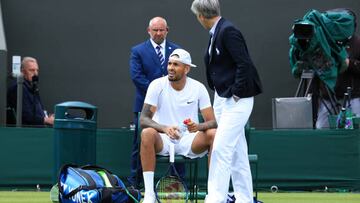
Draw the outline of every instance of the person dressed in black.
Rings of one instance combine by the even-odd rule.
[[[354,32],[353,36],[350,38],[349,43],[347,47],[348,59],[346,62],[348,66],[347,70],[343,73],[339,75],[337,81],[335,89],[336,95],[338,99],[342,100],[345,92],[347,91],[347,86],[352,88],[351,94],[351,98],[350,103],[352,108],[352,112],[358,117],[360,117],[360,36]],[[353,15],[355,20],[355,32],[356,30],[356,16],[354,12],[347,9],[349,13]]]
[[[38,81],[39,67],[36,59],[31,57],[24,57],[21,64],[21,72],[24,78],[23,86],[22,115],[22,125],[27,126],[38,126],[53,125],[54,119],[54,115],[47,115],[47,114],[42,104],[40,97],[38,85]],[[16,110],[17,100],[17,84],[15,80],[8,88],[7,97],[7,103],[8,107]]]

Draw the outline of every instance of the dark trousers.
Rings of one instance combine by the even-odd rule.
[[[133,138],[133,143],[131,155],[130,177],[128,177],[128,180],[130,184],[136,188],[139,188],[141,183],[143,182],[142,169],[140,157],[140,138],[141,132],[138,132],[139,126],[139,114],[138,112],[134,112],[134,120],[135,128]],[[185,164],[183,163],[175,163],[175,166],[179,174],[183,179],[185,176]]]
[[[140,158],[140,136],[138,130],[139,130],[138,123],[138,112],[134,112],[134,120],[135,128],[133,136],[132,151],[131,153],[130,176],[128,179],[129,183],[136,188],[139,188],[140,184],[141,183],[143,178],[142,175],[142,168]]]

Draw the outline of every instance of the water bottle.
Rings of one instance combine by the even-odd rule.
[[[177,133],[178,139],[171,139],[171,142],[175,144],[178,144],[180,140],[186,131],[187,129],[186,125],[184,123],[180,123],[178,126],[178,131]]]
[[[353,122],[353,116],[351,104],[351,95],[352,89],[351,87],[347,87],[347,98],[345,99],[347,102],[346,107],[345,118],[346,116],[345,125],[345,129],[354,129]]]
[[[181,124],[180,122],[179,128],[179,132],[180,136],[183,136],[186,131],[188,131],[188,125],[192,122],[190,118],[187,118],[189,119],[185,119]]]
[[[179,142],[182,137],[186,132],[187,130],[188,132],[187,126],[191,121],[191,119],[186,119],[178,125],[178,127],[179,131],[177,135],[178,135],[179,138],[177,139],[171,139],[171,141],[175,144],[179,143]]]
[[[337,129],[341,129],[345,128],[346,116],[346,108],[343,107],[340,112],[337,118]]]
[[[351,108],[352,107],[348,107],[345,112],[345,129],[354,129],[353,122],[353,114]]]
[[[184,135],[187,130],[187,125],[186,124],[182,122],[183,123],[180,123],[178,127],[179,127],[179,134],[180,138]]]

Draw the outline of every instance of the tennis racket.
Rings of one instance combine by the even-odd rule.
[[[171,143],[170,146],[169,155],[170,153],[169,162],[170,160],[170,165],[167,171],[163,177],[159,179],[159,180],[156,185],[155,191],[156,195],[156,197],[159,203],[183,202],[188,202],[189,198],[189,191],[184,181],[182,180],[177,171],[174,162],[175,156],[175,152],[174,148],[175,144]],[[171,175],[171,171],[172,169],[175,175]]]

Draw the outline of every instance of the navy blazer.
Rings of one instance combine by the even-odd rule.
[[[134,105],[133,112],[141,112],[147,89],[151,81],[160,77],[167,75],[167,65],[169,57],[173,50],[180,47],[172,42],[166,41],[165,50],[165,56],[164,69],[161,68],[160,61],[156,52],[149,39],[146,41],[131,48],[130,65],[130,72],[131,78],[136,88],[136,92]]]
[[[22,124],[25,125],[32,125],[43,126],[44,124],[44,119],[45,115],[43,106],[40,98],[39,93],[34,92],[33,88],[30,82],[26,80],[24,80],[23,87],[23,93],[22,98],[23,96],[22,107]],[[18,82],[14,81],[13,82],[10,86],[7,93],[7,102],[8,106],[14,109],[16,109],[17,101],[17,83]]]
[[[214,40],[212,44],[211,54],[209,54],[209,46],[206,51],[205,58],[206,69],[208,85],[213,91],[215,89],[219,96],[227,98],[235,95],[241,98],[251,97],[260,94],[262,91],[262,86],[256,69],[249,55],[245,40],[240,32],[232,23],[221,17],[216,27],[214,35]]]

